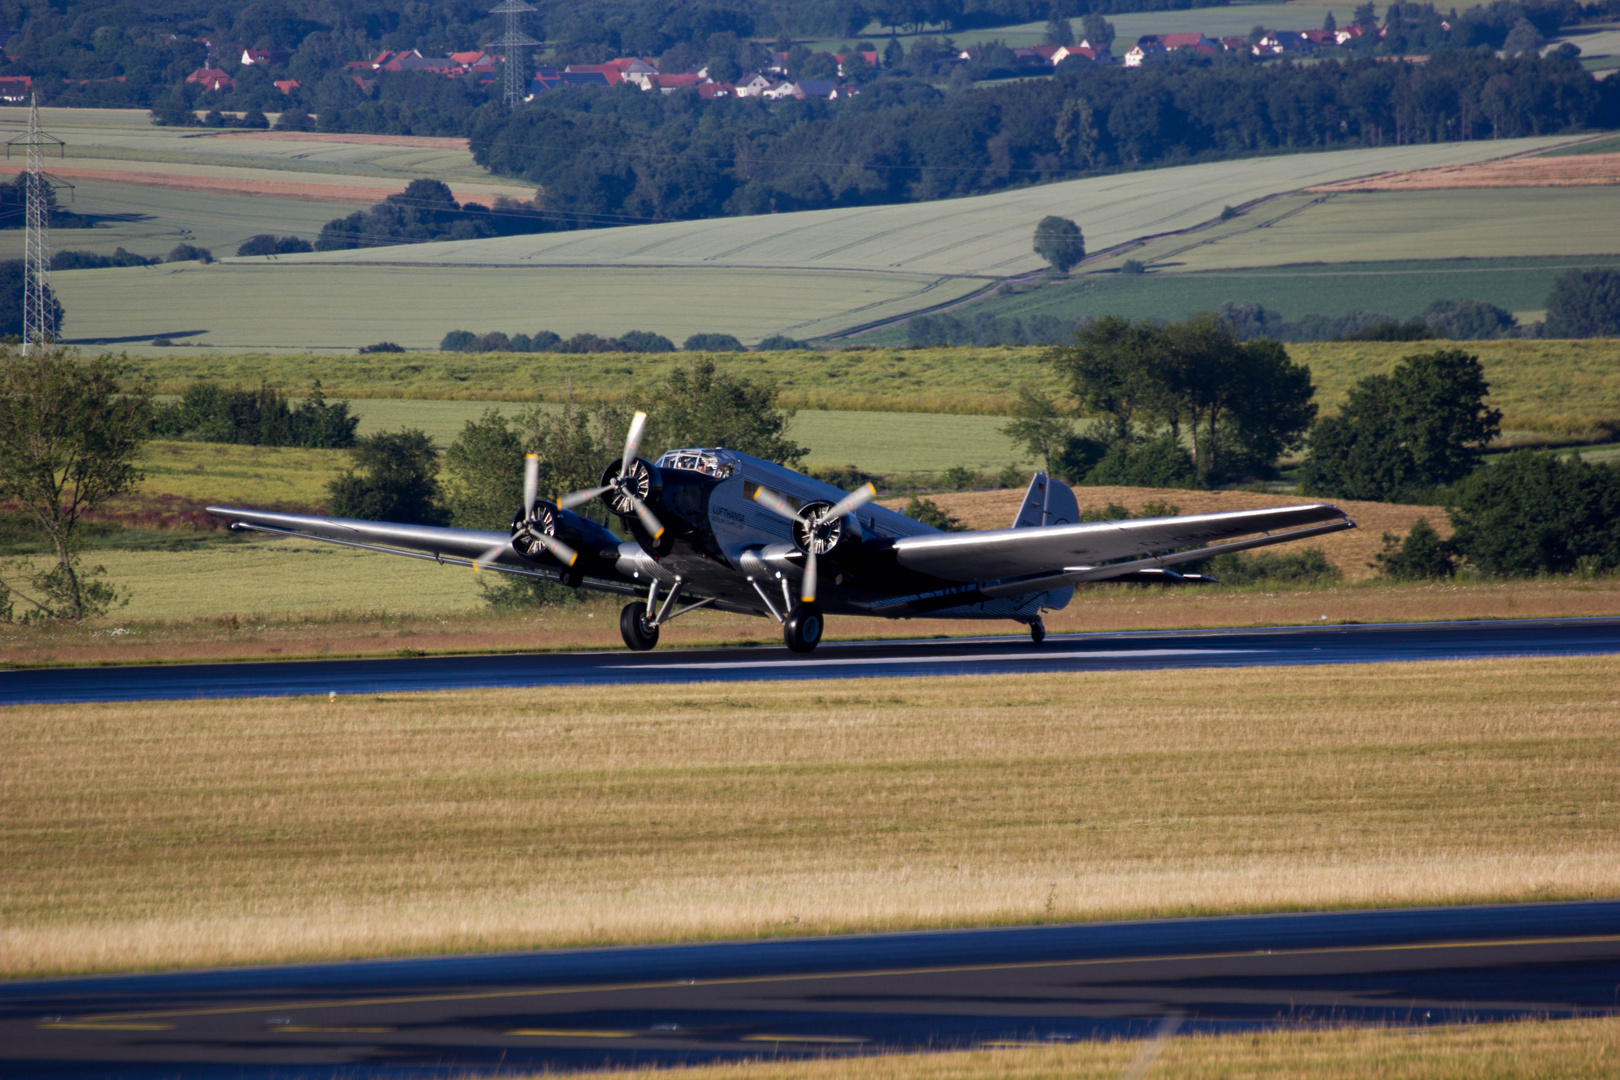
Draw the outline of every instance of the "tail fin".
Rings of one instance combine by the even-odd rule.
[[[1046,473],[1038,472],[1033,476],[1022,504],[1012,524],[1012,529],[1076,523],[1079,512],[1075,495],[1065,482],[1049,477]]]

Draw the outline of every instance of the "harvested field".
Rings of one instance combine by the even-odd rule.
[[[1620,890],[1620,736],[1614,728],[1620,660],[1583,658],[1210,671],[1172,681],[1130,673],[708,686],[556,688],[347,698],[15,707],[0,712],[0,973],[11,976],[625,942],[687,940],[1202,913],[1609,896]]]
[[[1613,1075],[1620,1052],[1620,1021],[1608,1018],[1435,1028],[1316,1030],[1174,1038],[1152,1061],[1152,1076],[1191,1080],[1230,1080],[1235,1077],[1307,1077],[1317,1080],[1455,1080],[1494,1077],[1558,1076],[1567,1080],[1599,1080]],[[681,1080],[974,1080],[992,1076],[1007,1080],[1108,1080],[1131,1075],[1146,1043],[1123,1040],[1111,1042],[975,1050],[971,1052],[885,1056],[794,1062],[768,1061],[683,1068]],[[580,1079],[624,1076],[619,1072],[572,1074]]]
[[[1308,192],[1441,190],[1463,188],[1605,186],[1620,184],[1620,153],[1596,153],[1578,156],[1522,157],[1506,160],[1442,166],[1309,187]]]
[[[1184,491],[1131,487],[1087,486],[1074,488],[1081,509],[1118,504],[1138,516],[1145,502],[1170,503],[1186,514],[1326,502],[1335,503],[1358,523],[1359,528],[1315,538],[1297,546],[1320,548],[1350,581],[1367,580],[1377,575],[1369,566],[1382,547],[1381,538],[1385,532],[1403,536],[1419,518],[1428,521],[1444,538],[1452,530],[1443,508],[1232,491]],[[998,491],[930,495],[940,507],[974,529],[1008,528],[1021,502],[1023,491],[1009,489]],[[885,501],[891,509],[902,510],[907,499]],[[1286,546],[1270,550],[1286,552],[1294,549]]]

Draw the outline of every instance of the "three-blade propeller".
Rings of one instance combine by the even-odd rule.
[[[519,535],[528,537],[565,565],[572,566],[577,558],[577,552],[557,538],[535,527],[533,520],[538,493],[539,465],[539,455],[531,453],[526,456],[523,495],[523,523],[510,539],[493,547],[478,557],[473,563],[475,573],[493,563],[500,555],[513,548],[513,542]]]
[[[631,468],[636,457],[647,420],[647,413],[638,411],[634,415],[628,432],[619,475],[610,483],[600,487],[582,490],[561,497],[558,501],[559,506],[570,509],[610,493],[616,494],[632,507],[644,529],[655,541],[660,538],[664,530],[663,525],[634,489]]]
[[[856,511],[876,494],[874,486],[869,483],[848,494],[837,503],[812,517],[805,517],[780,495],[763,487],[757,489],[754,496],[755,501],[776,513],[803,526],[809,538],[806,548],[807,559],[801,583],[801,601],[815,602],[818,586],[817,548],[822,538],[821,531],[828,525]]]

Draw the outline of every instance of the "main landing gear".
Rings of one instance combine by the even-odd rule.
[[[649,623],[646,617],[647,603],[638,600],[628,604],[622,609],[620,619],[621,634],[627,647],[634,651],[649,651],[657,645],[659,638],[659,627]]]
[[[1039,645],[1045,640],[1046,632],[1043,621],[1039,618],[1035,618],[1029,624],[1029,630],[1031,638],[1033,644]]]
[[[785,643],[791,651],[804,654],[812,652],[821,640],[824,628],[824,620],[818,605],[813,602],[800,602],[785,619],[783,625]]]

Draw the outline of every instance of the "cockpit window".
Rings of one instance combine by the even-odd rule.
[[[718,479],[729,477],[733,474],[735,462],[721,452],[704,449],[669,450],[661,456],[656,463],[657,467],[699,472]]]

